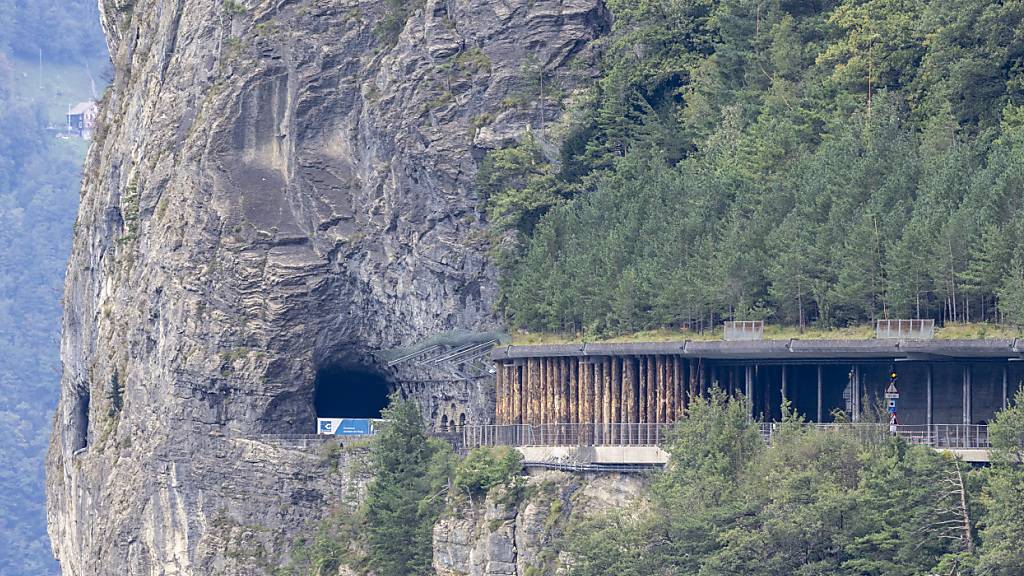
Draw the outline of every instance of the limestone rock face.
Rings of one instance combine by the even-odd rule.
[[[114,83],[102,102],[99,129],[87,163],[65,294],[62,389],[47,466],[50,535],[65,576],[262,574],[329,509],[358,496],[364,483],[350,467],[352,455],[324,457],[321,447],[281,445],[260,435],[312,431],[316,372],[326,365],[378,370],[400,389],[416,391],[422,404],[468,410],[471,420],[488,417],[487,386],[435,388],[423,383],[402,388],[409,375],[384,370],[375,351],[407,346],[438,332],[493,330],[496,287],[473,178],[484,152],[559,121],[562,99],[594,79],[594,41],[610,27],[602,0],[425,0],[421,3],[378,0],[99,0],[115,68]]]
[[[641,495],[645,484],[641,477],[616,474],[606,474],[587,477],[560,472],[546,472],[530,476],[523,498],[518,499],[501,490],[492,490],[481,503],[464,500],[435,525],[433,534],[434,548],[434,570],[438,576],[525,576],[529,574],[561,573],[570,559],[557,549],[557,540],[569,524],[576,519],[615,509],[636,509],[644,504]]]

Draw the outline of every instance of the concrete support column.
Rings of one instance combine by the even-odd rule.
[[[817,398],[816,410],[817,416],[816,421],[819,423],[823,422],[823,366],[819,364],[816,371],[817,379],[817,391],[816,400]]]
[[[963,368],[963,424],[967,425],[972,423],[972,408],[971,404],[972,396],[972,376],[970,364],[965,364]]]
[[[706,381],[707,373],[705,363],[701,361],[698,366],[698,393],[701,398],[705,397],[707,389]]]
[[[851,403],[853,412],[852,417],[853,422],[860,422],[860,373],[859,366],[854,365],[852,370],[853,374],[852,393]]]
[[[926,375],[926,423],[930,428],[933,424],[933,368],[930,362],[927,366]]]
[[[781,396],[780,403],[789,397],[788,394],[788,382],[787,378],[788,374],[787,366],[783,365],[781,368]]]
[[[1005,410],[1008,405],[1008,365],[1004,365],[1002,369],[1002,396],[1001,409]]]
[[[748,409],[748,415],[752,418],[754,417],[753,394],[753,367],[748,365],[744,367],[744,392]]]

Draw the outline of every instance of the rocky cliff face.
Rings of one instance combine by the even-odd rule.
[[[492,490],[484,501],[475,503],[465,499],[434,526],[434,568],[438,576],[523,576],[561,573],[570,559],[559,551],[558,539],[572,521],[609,510],[635,508],[642,504],[641,495],[643,483],[640,477],[614,474],[587,477],[560,472],[546,472],[531,476],[521,498],[515,498],[503,490]]]
[[[485,151],[559,119],[561,97],[593,78],[593,40],[607,30],[609,17],[600,0],[115,0],[101,0],[102,17],[117,72],[102,106],[100,128],[88,160],[66,291],[62,347],[63,385],[48,462],[49,523],[54,549],[67,576],[158,574],[258,574],[322,513],[360,491],[347,454],[329,457],[268,441],[261,434],[311,431],[317,370],[329,366],[376,370],[398,387],[406,375],[384,370],[373,351],[409,345],[439,331],[492,329],[495,285],[472,179]],[[487,413],[481,387],[438,392],[474,406],[479,418]],[[418,385],[419,400],[445,406],[428,385]],[[549,88],[540,102],[534,79],[543,75]]]

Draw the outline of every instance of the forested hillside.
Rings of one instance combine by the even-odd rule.
[[[707,327],[723,319],[762,319],[785,324],[840,326],[885,317],[934,317],[939,323],[969,321],[1024,322],[1024,33],[1024,2],[1017,0],[854,0],[803,2],[776,0],[610,0],[616,23],[602,55],[602,77],[588,93],[571,98],[569,121],[488,156],[478,177],[494,232],[494,253],[504,272],[502,310],[518,328],[609,334],[659,326]]]
[[[1022,494],[1024,471],[1020,458],[1024,449],[1024,397],[1018,396],[1016,406],[1003,412],[992,422],[993,465],[974,470],[957,458],[895,439],[808,427],[791,418],[781,424],[770,447],[763,442],[742,401],[725,402],[725,395],[717,391],[710,401],[697,402],[677,425],[667,446],[672,462],[653,481],[647,505],[570,523],[563,545],[575,558],[567,572],[573,576],[687,574],[704,576],[875,575],[1013,576],[1024,570]]]
[[[106,57],[93,1],[44,0],[0,1],[0,350],[0,519],[0,575],[37,576],[58,573],[46,537],[43,486],[43,459],[59,387],[60,300],[78,197],[79,183],[86,142],[57,139],[44,128],[50,124],[63,125],[66,106],[92,97],[88,66],[97,77]]]

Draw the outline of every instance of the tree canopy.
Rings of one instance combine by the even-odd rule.
[[[929,317],[941,322],[984,321],[1024,323],[1022,268],[1017,248],[1024,239],[1024,96],[1022,85],[1024,1],[866,0],[796,2],[753,0],[671,0],[667,2],[608,2],[616,21],[604,48],[600,78],[588,94],[574,99],[557,155],[535,142],[549,137],[532,135],[516,147],[495,152],[485,160],[482,187],[503,272],[501,309],[516,328],[611,333],[661,326],[705,327],[723,319],[765,319],[784,324],[839,326],[886,317]]]

